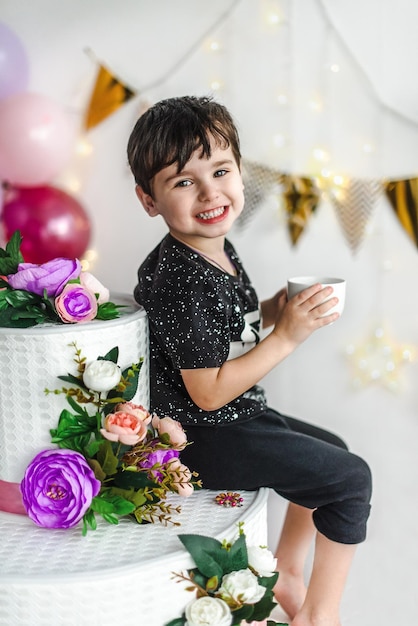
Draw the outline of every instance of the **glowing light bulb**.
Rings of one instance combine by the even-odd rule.
[[[208,45],[209,49],[214,52],[216,52],[220,50],[221,49],[221,45],[219,41],[217,40],[211,40]]]
[[[313,155],[316,160],[321,161],[328,161],[329,159],[329,155],[324,149],[320,148],[314,148],[313,151]]]
[[[285,105],[288,103],[288,99],[286,95],[282,93],[277,96],[277,100],[280,105]]]
[[[221,89],[222,85],[221,81],[217,80],[215,80],[211,82],[210,86],[213,91],[218,91]]]
[[[285,138],[282,134],[278,133],[279,134],[274,135],[273,140],[274,145],[278,148],[280,148],[284,146],[286,142]]]
[[[80,155],[81,156],[88,156],[93,152],[93,148],[92,143],[88,142],[86,138],[82,138],[77,141],[76,148],[76,154]]]
[[[280,23],[280,18],[279,14],[275,12],[272,12],[268,14],[267,18],[267,22],[270,24],[275,25],[279,23]]]
[[[319,100],[315,99],[311,99],[308,104],[309,108],[313,111],[316,112],[320,112],[322,109],[322,104]]]
[[[330,71],[334,73],[338,73],[340,70],[340,66],[336,63],[332,63],[329,67]]]

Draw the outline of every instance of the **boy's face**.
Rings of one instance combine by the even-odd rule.
[[[172,235],[178,239],[193,246],[197,246],[200,238],[214,239],[225,236],[241,212],[244,204],[243,185],[241,174],[230,147],[223,149],[211,141],[212,147],[211,158],[199,158],[201,154],[200,150],[195,151],[181,172],[177,173],[177,164],[170,165],[157,173],[153,180],[153,196],[146,194],[138,186],[137,195],[150,216],[161,215],[167,224]]]

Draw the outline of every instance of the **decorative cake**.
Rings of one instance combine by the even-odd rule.
[[[86,411],[77,402],[81,396],[56,390],[58,378],[83,385],[77,377],[77,358],[85,373],[85,364],[113,357],[117,345],[117,364],[121,371],[126,371],[141,359],[141,367],[134,393],[127,398],[136,411],[149,406],[149,365],[147,316],[129,296],[113,296],[120,316],[112,320],[114,304],[102,310],[102,319],[98,319],[96,298],[80,292],[80,267],[75,276],[67,276],[60,288],[61,298],[50,311],[44,284],[34,300],[11,292],[8,279],[1,285],[0,301],[0,338],[1,375],[0,380],[0,569],[0,626],[103,626],[134,621],[144,626],[162,626],[180,614],[190,599],[190,594],[173,580],[173,573],[193,566],[193,561],[179,541],[178,533],[208,534],[221,540],[237,538],[238,522],[244,522],[248,542],[260,545],[267,542],[267,490],[241,493],[238,507],[218,506],[215,493],[202,489],[183,499],[174,493],[168,493],[166,510],[180,513],[170,523],[138,524],[129,517],[99,519],[85,536],[79,523],[65,526],[54,521],[47,528],[45,510],[39,519],[28,512],[24,483],[34,482],[33,474],[28,474],[30,465],[51,450],[63,451],[51,442],[51,431],[59,441],[58,418],[69,401],[72,410],[81,414]],[[121,436],[117,425],[105,433],[105,438],[124,444],[132,441]],[[162,442],[150,441],[157,448],[167,448],[167,436],[160,435]],[[39,508],[39,490],[32,493],[32,509]],[[87,309],[78,306],[85,297],[90,298]],[[63,495],[58,490],[47,495],[59,500]],[[92,305],[96,314],[89,318],[86,312]],[[45,456],[43,469],[49,470],[49,457]],[[22,288],[17,279],[12,288],[18,291]],[[159,418],[152,425],[156,431],[160,427]],[[17,247],[8,255],[17,259]],[[157,484],[159,464],[154,466]],[[7,273],[0,262],[0,275]],[[63,323],[57,323],[57,311]],[[152,498],[153,488],[146,493]]]

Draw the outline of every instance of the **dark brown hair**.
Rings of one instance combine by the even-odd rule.
[[[159,171],[168,166],[177,163],[178,173],[183,169],[195,150],[201,148],[201,157],[209,158],[211,154],[210,137],[214,138],[217,145],[223,148],[231,147],[235,159],[239,167],[241,158],[238,132],[234,122],[226,107],[207,97],[184,96],[162,100],[151,107],[138,119],[131,133],[128,144],[128,161],[136,182],[147,194],[152,195],[152,180]]]

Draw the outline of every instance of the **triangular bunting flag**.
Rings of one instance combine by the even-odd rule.
[[[109,116],[138,93],[124,84],[102,65],[99,65],[99,69],[90,102],[86,113],[84,125],[86,130],[91,129]]]
[[[403,227],[418,248],[418,178],[413,178],[396,181],[390,181],[385,184],[385,188],[386,194],[397,216]]]
[[[283,175],[264,165],[254,162],[243,160],[242,165],[242,174],[245,187],[245,201],[244,208],[237,221],[237,225],[242,227],[246,226],[255,213],[257,209],[267,195],[274,190],[275,185],[279,186]]]
[[[292,241],[292,246],[296,244],[306,225],[309,219],[319,203],[321,193],[314,179],[303,177],[288,175],[284,175],[282,181],[285,206],[288,216],[287,220],[289,233]]]
[[[381,182],[377,180],[370,180],[350,179],[346,185],[331,189],[329,194],[332,203],[335,209],[346,240],[353,252],[357,251],[364,238],[367,226],[373,213],[378,197],[383,190]]]

